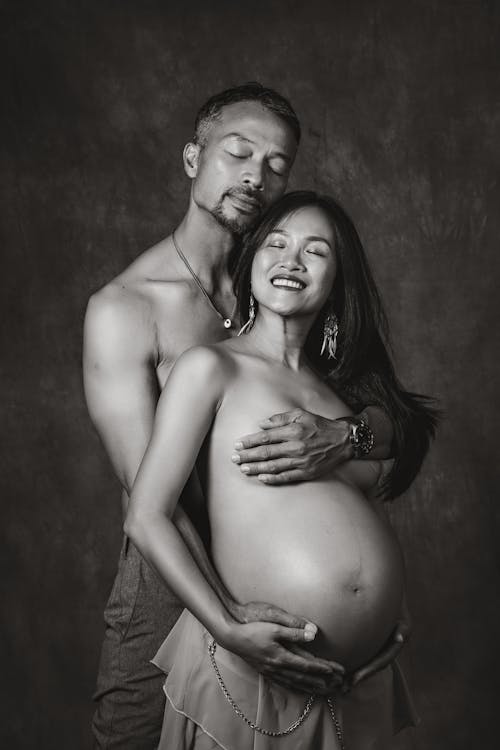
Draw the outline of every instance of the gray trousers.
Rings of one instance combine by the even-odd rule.
[[[130,541],[124,539],[120,556],[117,575],[104,614],[106,629],[102,648],[95,696],[97,707],[92,724],[95,748],[130,750],[152,750],[157,747],[161,733],[165,700],[163,689],[165,675],[150,662],[182,612],[182,604],[150,568]]]

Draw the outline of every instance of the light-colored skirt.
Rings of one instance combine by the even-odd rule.
[[[250,728],[229,703],[220,686],[209,653],[210,633],[186,609],[152,661],[168,675],[164,687],[167,699],[159,750],[282,750],[341,750],[337,731],[327,700],[319,697],[315,700],[308,715],[300,726],[289,734],[278,737],[266,736]],[[414,726],[417,720],[405,680],[398,665],[394,664],[358,685],[348,695],[334,698],[335,717],[341,729],[346,750],[387,750],[394,733],[407,726]],[[288,727],[302,714],[308,695],[287,689],[267,680],[236,655],[217,645],[215,659],[222,678],[231,696],[246,717],[266,730],[279,731]]]

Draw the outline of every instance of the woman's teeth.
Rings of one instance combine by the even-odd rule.
[[[273,286],[277,287],[281,287],[295,289],[300,290],[306,286],[300,282],[293,280],[285,278],[279,278],[279,277],[272,280]]]

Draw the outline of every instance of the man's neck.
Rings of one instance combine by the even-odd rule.
[[[209,292],[219,288],[221,280],[227,275],[227,261],[234,244],[234,238],[232,233],[220,225],[209,213],[196,210],[190,208],[175,231],[175,238],[178,246],[187,259],[191,267]]]

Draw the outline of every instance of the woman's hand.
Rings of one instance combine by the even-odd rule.
[[[254,601],[243,604],[238,603],[231,599],[227,596],[224,603],[231,615],[238,623],[243,624],[254,622],[266,622],[273,623],[285,626],[289,628],[295,628],[299,629],[304,628],[308,625],[314,629],[314,635],[316,631],[316,627],[310,623],[303,617],[291,614],[281,608],[266,602]]]
[[[399,620],[388,642],[371,662],[357,670],[353,675],[346,677],[342,688],[342,692],[346,693],[362,681],[367,679],[393,662],[409,638],[411,633],[411,621],[408,615]]]
[[[224,637],[218,639],[223,647],[239,655],[256,670],[272,680],[292,689],[312,693],[327,695],[339,689],[343,682],[345,670],[341,665],[316,657],[303,648],[305,644],[314,640],[317,630],[316,626],[308,622],[304,627],[296,628],[268,622],[250,622],[232,626]]]

